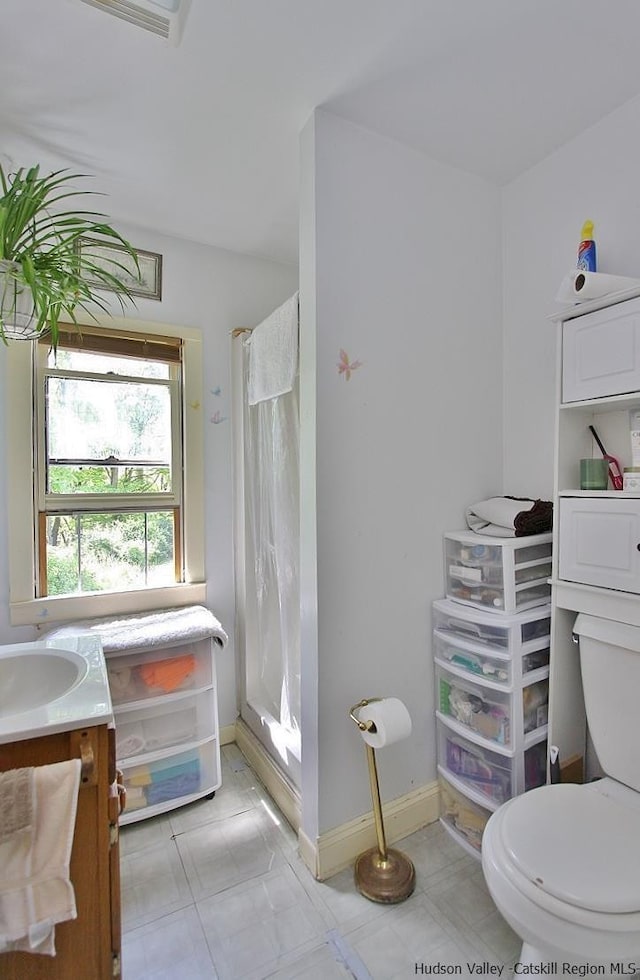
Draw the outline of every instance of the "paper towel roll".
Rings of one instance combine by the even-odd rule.
[[[575,269],[566,275],[562,282],[555,301],[563,303],[575,303],[599,298],[621,291],[640,287],[640,280],[635,278],[583,271]]]
[[[409,736],[412,730],[411,718],[407,709],[403,702],[397,698],[392,697],[374,701],[360,709],[358,716],[360,721],[364,722],[371,721],[376,725],[376,731],[361,731],[362,736],[366,743],[377,749],[401,740]]]

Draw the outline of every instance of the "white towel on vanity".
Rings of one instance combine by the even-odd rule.
[[[54,928],[56,923],[77,917],[75,895],[69,874],[69,867],[74,834],[81,764],[78,759],[25,770],[16,770],[0,775],[0,815],[11,813],[10,819],[0,826],[0,952],[19,950],[55,955]],[[20,818],[14,804],[6,800],[16,801],[16,777],[11,774],[26,772],[31,790],[21,794],[30,798]]]
[[[251,405],[274,398],[292,390],[296,375],[298,360],[298,292],[251,331],[249,358],[248,401]]]

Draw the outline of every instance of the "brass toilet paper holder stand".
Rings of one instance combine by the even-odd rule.
[[[370,900],[382,903],[390,904],[402,902],[411,895],[415,887],[415,870],[413,864],[408,857],[398,850],[387,847],[385,836],[378,780],[375,752],[372,746],[365,742],[377,841],[377,846],[364,851],[356,860],[354,871],[355,884],[360,893]],[[363,721],[355,714],[359,709],[383,699],[379,698],[367,698],[350,707],[349,715],[361,732],[376,732],[376,725],[372,720]]]

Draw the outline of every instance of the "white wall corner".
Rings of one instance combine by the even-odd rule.
[[[376,835],[373,811],[328,831],[312,842],[301,829],[298,835],[300,857],[317,880],[324,880],[354,863],[359,854],[376,845]],[[438,819],[440,810],[438,782],[434,781],[418,789],[383,805],[383,821],[387,844],[393,844]]]

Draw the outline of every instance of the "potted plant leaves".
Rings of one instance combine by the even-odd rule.
[[[98,212],[69,209],[69,199],[77,199],[81,195],[96,195],[92,190],[77,190],[74,182],[85,177],[62,169],[41,177],[39,166],[19,169],[8,175],[0,165],[0,338],[5,344],[11,339],[33,339],[48,331],[52,348],[56,350],[61,316],[76,323],[76,310],[81,309],[92,315],[91,304],[106,313],[111,311],[98,290],[106,289],[115,294],[124,310],[125,299],[134,302],[130,290],[118,276],[119,272],[131,272],[115,258],[106,264],[96,262],[90,251],[79,248],[80,240],[90,235],[95,243],[118,244],[123,258],[130,256],[138,269],[137,255],[132,246],[105,220],[106,216]]]

